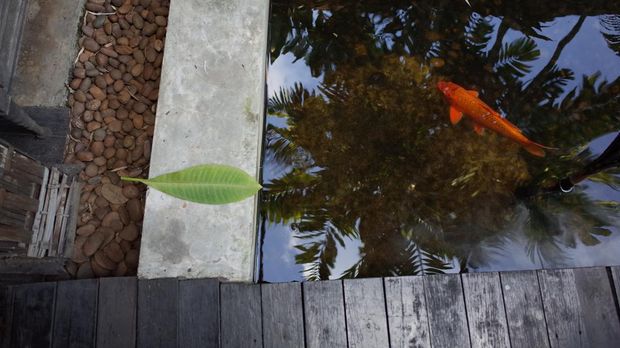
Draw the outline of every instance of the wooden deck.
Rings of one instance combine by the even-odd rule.
[[[0,327],[1,347],[217,347],[456,347],[620,347],[620,313],[618,304],[620,289],[620,267],[575,269],[387,278],[256,285],[220,282],[213,279],[198,280],[113,278],[28,284],[2,288],[0,295],[0,310],[3,315]]]

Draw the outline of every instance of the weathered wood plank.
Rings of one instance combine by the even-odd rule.
[[[84,279],[58,282],[56,293],[56,301],[53,332],[52,336],[53,340],[52,347],[64,348],[65,347],[92,347],[94,343],[96,324],[98,283],[96,279]]]
[[[304,319],[306,344],[308,348],[319,347],[347,347],[347,339],[343,287],[341,281],[323,281],[319,282],[303,282]]]
[[[538,272],[549,335],[551,347],[613,347],[620,341],[620,327],[613,299],[608,275],[604,268],[583,268],[581,269],[543,270]]]
[[[223,283],[220,288],[221,300],[221,341],[223,347],[262,347],[262,329],[261,306],[261,290],[259,285],[236,283]]]
[[[461,280],[459,275],[434,275],[424,277],[424,284],[426,295],[427,307],[431,337],[431,345],[434,347],[470,347],[470,342]]]
[[[261,287],[263,328],[263,338],[265,347],[304,347],[304,332],[303,321],[302,292],[300,283],[278,283],[276,284],[262,284]]]
[[[37,283],[14,286],[14,301],[12,330],[10,347],[49,347],[51,343],[51,338],[53,314],[56,286],[56,282],[50,282],[46,283]]]
[[[387,323],[387,317],[385,307],[385,299],[383,287],[383,282],[381,278],[369,278],[367,279],[344,279],[344,285],[345,307],[348,339],[349,347],[389,347],[389,342]]]
[[[620,266],[613,266],[615,267],[611,267],[612,276],[614,284],[618,303],[620,303]]]
[[[215,347],[219,345],[219,313],[220,309],[219,302],[220,298],[219,289],[220,285],[218,279],[197,279],[195,280],[183,280],[179,281],[179,347]]]
[[[11,327],[13,312],[13,286],[1,286],[0,289],[0,348],[8,348],[10,344]]]
[[[137,328],[137,347],[153,348],[156,347],[171,347],[177,345],[177,321],[178,299],[178,283],[177,279],[169,278],[160,279],[138,280],[138,305]]]
[[[412,276],[408,277],[393,277],[384,279],[387,312],[390,342],[391,347],[431,347],[430,342],[429,324],[427,311],[423,277],[419,276]]]
[[[500,274],[501,281],[511,344],[514,347],[549,347],[549,342],[547,334],[547,330],[538,279],[535,271],[523,271],[519,272],[504,272]]]
[[[110,347],[127,348],[135,346],[136,336],[137,283],[137,279],[132,277],[121,277],[117,278],[101,278],[99,282],[97,332],[96,347]]]
[[[609,276],[605,267],[597,267],[595,268],[577,268],[573,270],[580,307],[587,334],[588,342],[588,346],[599,347],[610,347],[620,345],[620,321],[615,306],[615,301]]]
[[[504,305],[501,290],[499,274],[495,272],[487,273],[466,273],[461,275],[465,299],[471,342],[473,348],[482,347],[510,347],[509,338]]]

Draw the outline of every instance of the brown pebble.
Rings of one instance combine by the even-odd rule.
[[[91,224],[87,224],[80,227],[76,230],[77,235],[84,236],[90,236],[91,234],[95,232],[95,226]]]
[[[143,127],[144,123],[144,117],[141,115],[136,115],[132,120],[133,124],[136,129],[140,129]]]
[[[74,77],[83,79],[84,78],[86,77],[86,72],[84,68],[75,68],[73,71],[73,73]]]
[[[123,227],[123,225],[120,219],[120,217],[118,213],[114,211],[112,211],[105,215],[102,219],[102,226],[111,228],[112,230],[116,231],[120,231]]]
[[[111,158],[115,155],[116,151],[114,148],[110,147],[104,149],[103,155],[106,159],[110,159]]]
[[[102,155],[105,148],[104,143],[100,141],[96,141],[91,144],[90,149],[94,155],[95,156],[100,156]]]
[[[163,16],[156,16],[155,18],[155,22],[158,26],[165,27],[167,25],[167,21],[165,17]]]
[[[115,51],[120,55],[127,55],[131,54],[133,50],[130,46],[126,45],[116,45],[115,47]]]
[[[106,269],[98,264],[93,258],[89,262],[93,272],[97,277],[106,277],[110,275],[111,271]]]
[[[123,239],[131,242],[137,239],[139,235],[138,227],[134,224],[129,224],[123,228],[119,234],[119,236]]]
[[[94,275],[93,271],[90,265],[90,262],[85,262],[81,264],[80,263],[76,276],[77,279],[85,279],[92,278]]]
[[[86,109],[94,111],[99,109],[98,108],[101,106],[101,100],[95,99],[91,100],[89,100],[86,104]]]
[[[107,87],[107,83],[105,77],[102,75],[100,75],[95,78],[95,85],[103,90],[105,90]]]
[[[114,273],[115,276],[120,277],[124,276],[128,274],[128,268],[124,261],[118,263],[117,268]]]
[[[90,87],[89,91],[92,96],[97,100],[103,101],[106,97],[106,93],[100,88],[95,85],[94,85]]]
[[[131,73],[134,77],[138,77],[143,72],[144,66],[143,64],[136,64],[132,67],[131,72]]]
[[[123,204],[127,202],[128,198],[123,195],[122,188],[118,186],[110,184],[101,186],[101,193],[104,198],[113,204]]]
[[[93,163],[100,167],[106,166],[105,165],[107,161],[105,157],[101,156],[94,158]]]
[[[93,255],[99,248],[103,243],[105,238],[104,234],[97,230],[87,238],[82,248],[84,255],[89,256]]]
[[[133,128],[133,123],[131,120],[127,119],[126,118],[123,122],[122,127],[123,131],[128,132],[130,132]]]
[[[125,262],[129,268],[138,268],[139,254],[138,250],[134,249],[131,249],[126,253],[125,258]]]
[[[103,226],[101,226],[96,230],[102,233],[104,237],[104,240],[102,244],[103,246],[107,245],[110,241],[114,239],[115,233],[115,232],[112,228]]]
[[[89,37],[86,37],[83,42],[83,47],[87,50],[92,52],[96,52],[100,49],[100,45],[93,39]]]
[[[139,197],[140,193],[140,191],[137,187],[136,185],[130,184],[125,184],[125,185],[122,190],[124,196],[130,199]]]
[[[103,250],[106,256],[111,260],[116,263],[123,261],[124,257],[124,253],[122,249],[118,243],[114,241],[111,241]]]
[[[94,254],[94,261],[100,266],[111,271],[115,270],[117,265],[116,266],[116,262],[112,261],[104,252],[102,249]]]
[[[93,139],[96,141],[102,141],[105,139],[106,135],[106,130],[102,128],[98,129],[94,132]]]
[[[89,162],[93,160],[94,158],[94,157],[93,153],[86,151],[78,151],[76,155],[77,159],[83,162]]]
[[[92,83],[91,79],[90,78],[86,78],[82,80],[79,86],[79,89],[85,92],[89,89]]]
[[[123,90],[125,86],[125,84],[123,80],[116,80],[113,85],[113,88],[115,92],[119,92]]]
[[[101,128],[101,124],[99,122],[95,121],[90,121],[92,122],[88,122],[87,126],[86,124],[86,129],[88,132],[92,132],[100,128]]]
[[[136,198],[129,200],[126,205],[127,210],[132,221],[137,222],[141,221],[143,216],[143,206],[141,202]]]

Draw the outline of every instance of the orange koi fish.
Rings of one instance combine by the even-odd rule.
[[[457,124],[465,113],[474,123],[474,129],[479,135],[483,134],[485,127],[523,146],[526,151],[536,156],[544,157],[545,153],[544,149],[553,149],[534,142],[523,135],[520,129],[505,119],[484,102],[478,98],[478,92],[471,90],[467,90],[457,84],[450,82],[441,81],[436,85],[445,96],[450,105],[450,120],[453,125]]]

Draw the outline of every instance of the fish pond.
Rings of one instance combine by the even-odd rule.
[[[262,174],[264,189],[260,197],[257,281],[270,282],[443,273],[552,268],[620,264],[620,136],[620,39],[620,2],[616,1],[398,1],[393,0],[333,1],[273,1],[270,16],[268,88]],[[437,87],[438,81],[448,81],[478,93],[478,97],[532,141],[548,146],[545,157],[534,156],[504,135],[488,130],[478,135],[469,116],[454,126],[450,121],[448,101]]]

